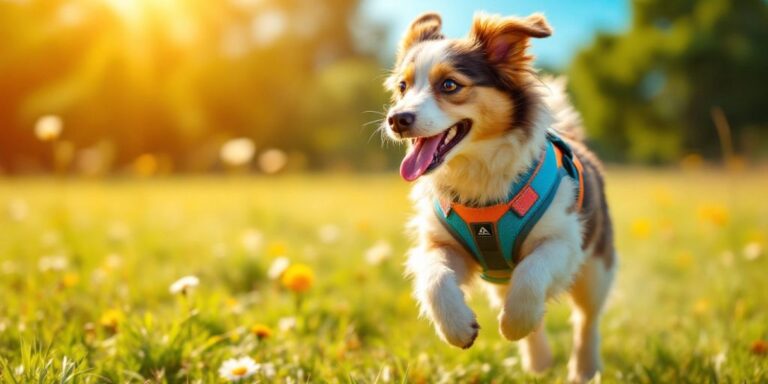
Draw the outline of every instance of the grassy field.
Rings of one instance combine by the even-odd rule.
[[[223,382],[218,370],[224,360],[248,356],[262,366],[249,380],[291,382],[563,382],[570,343],[567,299],[549,304],[547,326],[558,364],[547,375],[536,377],[522,373],[516,347],[499,336],[495,317],[480,294],[471,297],[483,331],[472,349],[464,351],[440,343],[426,320],[419,319],[401,268],[408,241],[402,229],[409,212],[406,183],[392,176],[299,176],[270,179],[234,177],[190,179],[83,181],[53,179],[0,180],[0,382]],[[614,170],[607,179],[621,257],[619,276],[602,324],[605,368],[602,382],[768,382],[768,255],[763,251],[768,244],[768,174]],[[293,292],[268,274],[271,264],[280,257],[311,267],[314,279],[307,292]],[[173,282],[187,274],[199,277],[199,285],[185,294],[168,291]]]

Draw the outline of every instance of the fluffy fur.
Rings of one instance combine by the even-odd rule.
[[[469,133],[448,152],[441,163],[416,181],[411,195],[417,210],[408,227],[417,244],[410,250],[406,267],[414,285],[414,294],[424,316],[431,320],[439,336],[448,343],[463,348],[470,347],[478,335],[479,327],[474,313],[466,303],[463,289],[476,278],[480,267],[443,227],[433,213],[431,202],[436,197],[474,206],[496,203],[507,196],[510,184],[530,167],[543,150],[548,128],[560,131],[584,165],[585,197],[583,210],[573,210],[576,195],[575,183],[564,178],[553,201],[522,245],[522,258],[507,285],[486,284],[491,303],[497,308],[500,333],[509,340],[520,341],[524,367],[538,373],[552,365],[552,356],[546,341],[543,319],[547,299],[569,291],[573,302],[574,348],[569,364],[569,380],[580,382],[590,379],[600,370],[598,320],[615,271],[612,233],[599,162],[583,145],[579,117],[565,98],[563,81],[552,79],[542,83],[530,66],[532,58],[527,51],[530,38],[547,37],[553,32],[542,14],[521,18],[476,14],[469,36],[463,39],[447,40],[442,36],[440,15],[429,13],[417,18],[403,37],[394,70],[385,84],[393,93],[390,117],[407,112],[416,118],[412,125],[395,129],[392,118],[383,127],[393,139],[407,142],[412,152],[415,140],[442,134],[461,121],[472,121]],[[455,90],[446,80],[459,84]]]

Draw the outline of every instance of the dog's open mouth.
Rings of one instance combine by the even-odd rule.
[[[433,170],[443,163],[447,154],[468,134],[472,124],[471,120],[464,119],[439,134],[429,137],[420,137],[413,139],[413,146],[402,161],[400,169],[401,176],[408,181],[416,180],[420,176]]]

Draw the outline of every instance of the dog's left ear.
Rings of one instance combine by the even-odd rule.
[[[513,17],[507,17],[503,18],[497,15],[491,15],[480,13],[475,15],[469,37],[479,44],[483,50],[489,63],[501,70],[502,74],[513,76],[517,73],[528,70],[533,57],[526,53],[530,37],[543,38],[552,35],[552,30],[542,13],[535,13],[525,18]]]
[[[409,49],[413,46],[422,41],[443,39],[444,37],[441,31],[442,23],[440,15],[434,12],[428,12],[419,16],[413,21],[401,40],[398,51],[396,62],[399,64]]]

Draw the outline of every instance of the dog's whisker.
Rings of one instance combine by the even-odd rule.
[[[385,120],[384,118],[380,118],[382,119],[378,119],[367,122],[362,125],[365,127],[374,124],[379,124]]]
[[[373,130],[369,136],[367,141],[369,144],[372,138],[376,133],[380,133],[381,131],[381,129],[379,128],[377,128]]]

